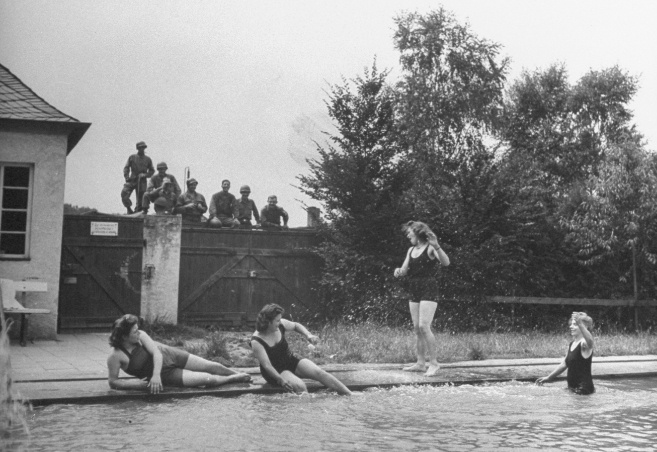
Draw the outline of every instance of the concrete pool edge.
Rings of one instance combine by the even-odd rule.
[[[438,376],[430,378],[423,377],[422,374],[403,372],[398,364],[323,366],[327,371],[334,372],[351,390],[360,391],[372,388],[390,388],[402,386],[417,385],[443,386],[448,385],[477,385],[510,382],[532,382],[550,372],[559,361],[545,359],[540,364],[520,363],[511,360],[485,365],[470,365],[466,362],[445,364]],[[220,397],[234,397],[249,394],[272,394],[283,393],[281,389],[265,384],[257,371],[250,369],[256,383],[249,384],[233,384],[215,388],[203,389],[191,388],[187,389],[169,388],[165,392],[155,395],[139,391],[121,391],[108,389],[106,379],[32,381],[13,382],[21,395],[34,406],[43,406],[55,404],[81,404],[112,403],[130,400],[160,401],[164,400],[207,396]],[[610,357],[604,361],[597,362],[593,369],[594,379],[652,378],[657,377],[657,359],[625,359],[621,357]],[[325,388],[316,382],[307,382],[309,392],[317,392]],[[563,384],[565,374],[549,384]]]

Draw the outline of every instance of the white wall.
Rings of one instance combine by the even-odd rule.
[[[141,314],[149,323],[157,320],[167,323],[178,324],[178,305],[181,241],[182,220],[180,215],[149,215],[144,218],[143,236],[146,244],[144,249],[143,260],[141,295]],[[146,269],[152,265],[150,272]]]
[[[31,215],[30,256],[29,260],[0,260],[0,275],[4,278],[19,280],[33,277],[48,284],[48,293],[26,293],[25,307],[48,309],[52,312],[47,315],[29,315],[29,324],[28,337],[56,339],[63,216],[64,188],[66,161],[67,136],[63,133],[45,132],[35,128],[34,131],[0,130],[0,162],[34,163],[34,172]],[[20,293],[16,298],[21,301]]]

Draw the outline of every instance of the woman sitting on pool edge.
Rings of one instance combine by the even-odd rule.
[[[568,388],[576,394],[587,395],[593,393],[595,390],[592,379],[591,368],[594,344],[593,337],[589,331],[593,325],[593,320],[585,312],[573,312],[571,318],[569,327],[573,340],[569,345],[565,358],[559,366],[551,373],[545,377],[540,378],[535,382],[539,385],[552,380],[561,373],[568,368],[567,379]]]
[[[352,395],[351,391],[339,380],[319,367],[309,359],[299,358],[291,352],[285,337],[285,331],[296,331],[305,336],[310,343],[317,342],[318,337],[310,333],[303,325],[283,319],[284,310],[281,306],[272,303],[265,306],[259,313],[256,320],[256,330],[251,339],[251,346],[259,363],[262,376],[270,384],[283,387],[286,391],[298,393],[307,392],[307,388],[301,378],[313,379],[336,391],[341,395]]]
[[[207,360],[179,349],[156,342],[146,333],[139,330],[139,318],[133,315],[127,314],[114,322],[109,342],[113,349],[107,360],[108,370],[108,383],[112,389],[142,389],[148,387],[151,393],[158,393],[163,390],[163,385],[182,387],[217,386],[234,382],[250,382],[251,378],[247,373],[238,373],[218,363]],[[140,380],[119,380],[119,369]]]

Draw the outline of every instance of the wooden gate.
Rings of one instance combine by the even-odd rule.
[[[139,218],[126,218],[117,216],[91,215],[66,215],[64,219],[59,300],[58,332],[69,332],[79,330],[98,330],[109,331],[112,321],[126,313],[140,315],[141,277],[143,246],[143,220]]]
[[[319,274],[320,260],[309,250],[319,242],[314,231],[297,230],[278,232],[235,230],[222,230],[203,228],[183,227],[180,272],[179,297],[179,321],[201,325],[216,324],[223,326],[252,327],[257,313],[267,303],[278,303],[289,312],[313,302],[312,281]]]

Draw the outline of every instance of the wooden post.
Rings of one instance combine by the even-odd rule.
[[[318,227],[320,222],[320,209],[316,207],[309,207],[305,210],[307,210],[307,227]]]
[[[636,248],[634,242],[632,242],[633,267],[633,274],[634,296],[633,304],[634,306],[634,321],[635,331],[638,332],[639,330],[639,322],[637,302],[638,298],[637,270],[636,259]]]

